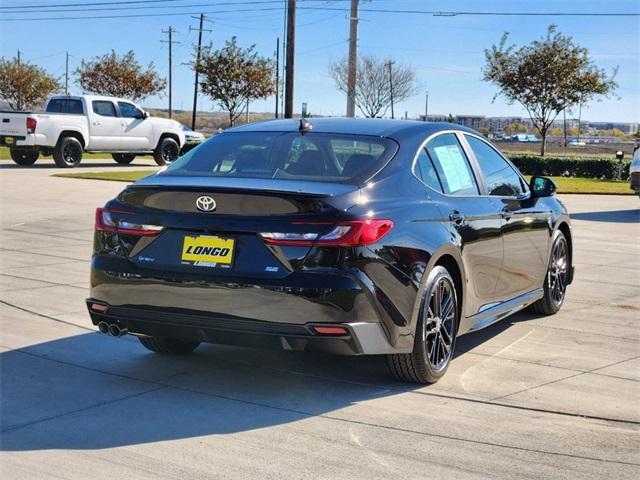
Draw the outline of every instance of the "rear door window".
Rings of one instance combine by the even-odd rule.
[[[438,192],[442,193],[443,191],[437,172],[425,148],[422,148],[419,154],[414,169],[416,174],[425,184]]]
[[[479,189],[472,169],[469,163],[468,159],[455,135],[451,133],[447,133],[438,136],[427,143],[426,150],[435,168],[445,194],[461,196],[479,195]]]
[[[93,101],[92,106],[94,113],[101,116],[110,117],[115,117],[117,116],[114,104],[110,101]]]
[[[48,102],[46,110],[47,113],[54,113],[77,114],[82,114],[84,113],[82,104],[81,100],[77,99],[61,98],[54,98]]]

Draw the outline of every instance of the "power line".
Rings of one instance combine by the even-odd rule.
[[[61,7],[88,6],[111,5],[124,4],[157,3],[162,3],[183,1],[185,0],[126,0],[128,1],[105,2],[97,2],[77,3],[71,4],[39,5],[32,5],[28,6],[24,5],[16,6],[0,6],[0,9],[33,9],[38,8]]]

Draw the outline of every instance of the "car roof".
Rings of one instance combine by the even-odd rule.
[[[445,130],[456,130],[477,133],[471,129],[458,124],[439,122],[425,122],[406,120],[400,120],[365,118],[328,118],[324,117],[305,119],[311,124],[313,133],[336,133],[358,135],[365,135],[385,137],[398,137],[408,134],[430,135]],[[232,128],[227,132],[296,132],[300,129],[300,119],[284,119],[282,120],[272,120],[252,123]]]

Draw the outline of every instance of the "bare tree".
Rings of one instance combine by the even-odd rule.
[[[371,56],[361,56],[357,64],[355,104],[365,117],[379,117],[385,115],[392,102],[398,103],[414,95],[417,89],[415,73],[411,67],[389,59],[377,59]],[[337,62],[333,63],[329,66],[329,73],[334,80],[337,88],[344,93],[348,94],[348,60],[345,58]]]

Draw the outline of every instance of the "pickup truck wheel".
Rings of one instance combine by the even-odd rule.
[[[83,148],[81,143],[74,137],[64,137],[59,140],[53,152],[53,157],[56,164],[62,168],[72,168],[78,166],[82,160]]]
[[[178,144],[173,138],[169,138],[162,139],[154,152],[154,159],[157,164],[161,166],[166,165],[171,163],[179,157],[180,149]]]
[[[14,149],[10,149],[10,155],[13,161],[17,164],[22,166],[26,166],[31,165],[35,163],[39,157],[39,152],[37,151],[24,150]]]
[[[113,152],[112,157],[118,164],[128,164],[132,162],[135,159],[136,155],[134,154],[130,154],[114,153]]]

